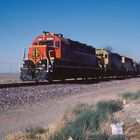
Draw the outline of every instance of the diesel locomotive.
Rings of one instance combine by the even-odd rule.
[[[22,62],[20,78],[24,81],[36,81],[47,80],[51,81],[55,79],[59,79],[64,80],[68,78],[97,78],[107,76],[107,77],[112,76],[120,76],[135,75],[139,74],[140,70],[140,65],[133,60],[133,59],[122,56],[116,53],[113,53],[104,49],[96,49],[92,46],[68,39],[64,38],[62,34],[57,34],[46,32],[44,31],[42,35],[39,36],[34,39],[31,46],[29,47],[27,59],[24,54],[23,62]]]

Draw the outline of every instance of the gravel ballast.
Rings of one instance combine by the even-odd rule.
[[[24,130],[29,125],[46,127],[59,120],[59,119],[63,114],[64,112],[72,108],[80,103],[91,103],[96,104],[99,100],[117,99],[122,93],[130,91],[136,91],[140,89],[140,78],[130,78],[132,79],[118,80],[113,80],[105,82],[102,81],[98,83],[93,82],[87,83],[88,82],[80,83],[81,82],[73,83],[60,83],[54,84],[33,86],[23,87],[6,88],[0,89],[0,138],[11,132],[16,132]]]
[[[79,94],[85,92],[94,91],[101,88],[105,88],[114,86],[119,84],[122,81],[117,80],[115,81],[103,82],[91,84],[54,84],[34,86],[24,87],[18,87],[10,88],[0,89],[0,112],[5,110],[5,111],[12,108],[16,108],[19,105],[30,104],[38,102],[47,102],[48,100],[56,98],[56,97],[67,96],[74,94]]]

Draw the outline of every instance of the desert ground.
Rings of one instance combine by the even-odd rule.
[[[19,74],[14,73],[16,74],[12,73],[13,74],[9,73],[0,73],[0,84],[12,83],[16,83],[21,82],[20,77],[19,79]]]
[[[20,131],[24,131],[27,127],[32,126],[40,126],[46,128],[59,120],[59,118],[63,115],[69,110],[75,106],[82,103],[95,104],[99,101],[104,100],[117,99],[121,98],[121,94],[132,91],[136,91],[140,90],[140,78],[129,78],[131,79],[119,80],[114,80],[89,83],[74,83],[72,84],[68,83],[45,85],[31,86],[27,87],[9,88],[0,89],[0,137],[2,138],[9,133]],[[122,110],[119,115],[125,118],[127,117],[136,120],[140,120],[140,104],[131,103]],[[10,76],[5,76],[0,76],[0,80],[3,83],[14,81],[19,81],[18,75]],[[12,76],[16,79],[11,79]]]

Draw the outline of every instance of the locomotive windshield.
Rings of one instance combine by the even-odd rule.
[[[46,45],[50,47],[53,47],[54,46],[54,42],[52,41],[47,41],[45,42],[41,41],[40,40],[39,45]]]

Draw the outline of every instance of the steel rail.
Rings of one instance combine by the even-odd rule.
[[[63,81],[59,80],[56,81],[56,80],[52,82],[45,81],[41,82],[28,82],[10,83],[0,84],[0,89],[7,88],[17,87],[21,87],[36,86],[42,85],[57,84],[91,84],[101,82],[115,80],[122,80],[132,78],[136,78],[140,77],[138,74],[137,76],[133,77],[134,76],[122,77],[114,77],[116,76],[112,77],[108,78],[110,77],[103,77],[102,79],[100,78],[90,79],[92,78],[87,79],[85,78],[84,80],[79,78],[78,80],[71,79],[67,80],[69,79]]]
[[[32,86],[42,85],[49,84],[48,82],[37,82],[39,83],[35,82],[25,82],[27,83],[21,82],[23,83],[10,83],[0,84],[0,89],[5,88],[19,87],[23,87]]]

